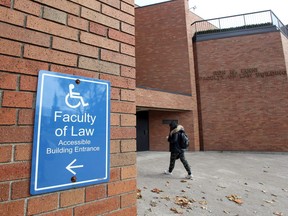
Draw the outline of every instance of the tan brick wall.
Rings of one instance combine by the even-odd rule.
[[[278,32],[260,34],[199,42],[197,44],[197,54],[200,82],[200,90],[203,131],[204,150],[234,150],[257,151],[288,151],[288,139],[287,135],[288,125],[288,115],[287,111],[288,97],[288,89],[287,72],[281,39],[281,34]]]
[[[38,214],[74,216],[91,215],[136,215],[136,132],[135,128],[136,122],[135,88],[136,84],[135,55],[135,36],[134,0],[33,0],[0,0],[0,136],[0,215],[10,216],[19,215],[34,215]],[[76,75],[107,80],[111,82],[111,158],[110,182],[103,184],[34,196],[29,196],[31,159],[36,90],[39,70],[47,70]]]

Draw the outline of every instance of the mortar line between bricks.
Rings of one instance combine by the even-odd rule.
[[[81,18],[82,10],[82,6],[80,6],[79,13],[78,12],[78,17]]]
[[[24,20],[24,29],[28,28],[27,27],[27,21],[28,15],[25,15]]]
[[[24,202],[24,216],[27,216],[27,211],[28,203],[28,199],[25,199]]]
[[[81,41],[80,40],[81,32],[82,31],[78,30],[78,36],[77,40],[79,41],[76,41],[80,43]]]
[[[18,162],[13,159],[15,158],[15,147],[16,147],[16,144],[12,144],[12,154],[11,154],[11,161],[13,163],[13,162]],[[11,189],[13,189],[11,188]],[[13,191],[11,190],[11,191]],[[12,186],[12,185],[11,185]]]
[[[98,59],[100,62],[101,58],[101,54],[102,48],[99,48],[98,51]]]
[[[0,100],[1,104],[0,102],[0,108],[2,108],[3,94],[3,90],[0,90]]]
[[[34,109],[36,109],[36,104],[37,96],[36,91],[33,95],[33,100],[32,109],[36,110]],[[50,70],[50,69],[49,68],[49,70]]]
[[[61,208],[61,204],[60,197],[61,199],[60,193],[62,192],[57,192],[58,198],[57,208],[60,209]]]
[[[16,91],[18,91],[19,93],[20,89],[20,82],[21,76],[22,75],[18,74],[16,82]]]
[[[41,18],[43,18],[44,10],[44,6],[42,4],[39,16]]]
[[[90,31],[91,27],[91,21],[88,21],[88,33],[91,33],[91,29]]]
[[[49,49],[52,49],[53,47],[53,36],[50,36],[50,40]]]
[[[21,126],[18,124],[19,118],[19,114],[20,110],[18,107],[16,110],[16,121],[15,126],[19,126],[17,127]]]
[[[21,46],[20,50],[21,48],[20,53],[20,58],[23,59],[24,57],[24,48],[25,44],[23,43],[22,42]]]
[[[77,55],[77,63],[76,64],[77,68],[79,68],[80,56],[81,55]]]
[[[11,9],[14,9],[14,0],[11,0]]]
[[[69,27],[68,22],[68,14],[66,12],[66,15],[65,26]]]

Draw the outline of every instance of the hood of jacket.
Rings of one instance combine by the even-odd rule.
[[[176,133],[182,130],[183,131],[184,131],[184,127],[182,125],[178,125],[175,129],[173,129],[170,133],[171,136]]]

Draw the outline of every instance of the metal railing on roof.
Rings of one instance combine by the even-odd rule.
[[[284,34],[288,39],[288,27],[283,24],[274,13],[270,10],[265,10],[267,11],[262,11],[231,16],[229,16],[212,19],[197,21],[191,24],[194,34],[208,33],[215,32],[219,32],[236,29],[243,29],[256,27],[260,27],[264,25],[270,25],[274,26]]]

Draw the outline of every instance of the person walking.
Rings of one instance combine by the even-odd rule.
[[[190,179],[194,178],[193,177],[190,166],[185,158],[184,151],[184,149],[181,149],[179,143],[180,137],[180,133],[184,133],[184,128],[182,125],[178,125],[175,121],[172,121],[169,125],[170,129],[169,136],[168,135],[169,149],[171,153],[170,158],[170,160],[169,169],[164,171],[164,173],[168,175],[172,175],[172,172],[175,166],[175,163],[177,159],[180,159],[182,163],[188,174],[185,178]]]

